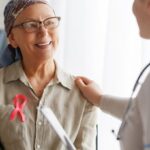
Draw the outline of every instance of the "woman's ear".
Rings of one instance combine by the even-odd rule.
[[[9,42],[13,48],[17,48],[18,46],[13,33],[11,32],[8,37]]]

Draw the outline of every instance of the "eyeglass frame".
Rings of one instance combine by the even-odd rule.
[[[54,18],[58,19],[58,25],[55,27],[51,29],[53,29],[57,28],[59,25],[59,23],[61,19],[61,17],[57,16],[53,17],[51,17],[47,18],[42,21],[33,20],[20,23],[13,26],[12,29],[15,28],[21,28],[25,30],[25,31],[29,33],[36,32],[37,32],[42,25],[46,28],[48,27],[46,27],[44,22],[48,20],[49,19],[53,19]],[[29,30],[28,32],[24,25],[25,24],[29,22],[34,22],[38,23],[38,26],[37,30],[33,31],[30,32]]]

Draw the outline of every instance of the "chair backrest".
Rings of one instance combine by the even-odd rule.
[[[6,35],[4,30],[0,29],[0,67],[4,66],[1,64],[2,59],[1,61],[2,54],[3,54],[5,49],[7,46],[7,40]]]
[[[96,134],[97,132],[96,139],[96,150],[99,150],[99,125],[97,123],[96,128]]]
[[[21,59],[21,54],[19,49],[9,48],[12,46],[8,45],[4,50],[0,56],[0,68],[3,67],[7,66],[20,59]]]
[[[13,47],[10,45],[8,45],[7,40],[7,38],[4,30],[0,30],[0,68],[3,67],[4,67],[16,61],[21,58],[20,50],[18,49],[11,48]]]
[[[0,29],[0,56],[2,54],[7,45],[7,38],[4,30]]]

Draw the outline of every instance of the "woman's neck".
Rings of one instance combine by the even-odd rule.
[[[29,62],[23,61],[23,68],[26,75],[36,95],[40,98],[42,96],[44,89],[49,82],[54,78],[55,74],[55,67],[56,69],[55,64],[53,59],[51,60],[49,60],[41,62],[37,61],[39,62],[34,61],[36,62]]]
[[[28,77],[30,78],[38,76],[38,77],[43,78],[47,76],[52,77],[54,76],[55,68],[55,64],[53,59],[49,59],[51,60],[41,61],[37,61],[39,60],[34,61],[30,62],[32,61],[23,61],[23,67],[24,71],[27,76]]]

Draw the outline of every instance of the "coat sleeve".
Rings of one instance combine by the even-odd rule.
[[[123,116],[127,107],[129,102],[129,98],[124,98],[116,97],[108,95],[103,95],[100,105],[99,104],[100,109],[106,113],[107,113],[120,119],[122,119]]]

